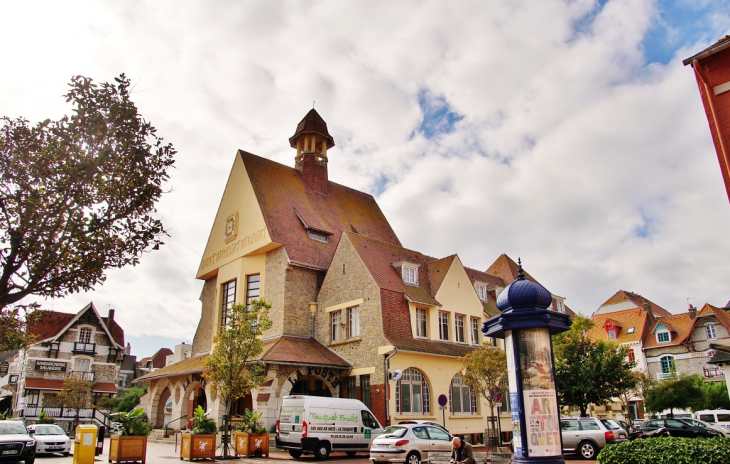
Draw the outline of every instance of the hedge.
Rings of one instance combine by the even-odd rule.
[[[638,439],[614,445],[609,445],[602,449],[597,457],[598,464],[730,464],[730,438],[695,438],[660,437],[656,438]]]

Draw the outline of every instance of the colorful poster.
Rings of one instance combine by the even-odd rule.
[[[552,374],[553,370],[550,337],[548,329],[528,329],[520,331],[519,341],[520,361],[522,376],[522,385],[526,424],[527,440],[526,446],[529,457],[556,456],[562,455],[556,392]]]
[[[514,457],[524,457],[522,442],[520,419],[520,412],[517,380],[514,362],[514,358],[513,339],[511,331],[505,331],[505,350],[507,354],[508,381],[509,385],[509,394],[511,417],[513,440]]]

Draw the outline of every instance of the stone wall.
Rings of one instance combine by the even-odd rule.
[[[269,313],[269,316],[272,322],[272,327],[264,334],[264,338],[284,333],[285,284],[288,260],[285,248],[280,247],[270,251],[266,255],[265,284],[264,283],[265,295],[262,295],[272,307]]]
[[[202,304],[201,317],[194,337],[192,351],[193,355],[203,352],[210,351],[212,348],[215,326],[217,322],[216,311],[217,279],[217,275],[205,281],[200,299]]]
[[[309,310],[309,303],[317,301],[318,288],[317,287],[318,271],[294,266],[290,266],[286,271],[285,275],[284,298],[284,323],[283,334],[302,336],[311,336],[312,332],[312,327],[311,314]]]

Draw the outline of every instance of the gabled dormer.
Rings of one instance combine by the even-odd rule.
[[[400,271],[401,277],[403,281],[406,285],[417,286],[419,285],[418,274],[419,264],[403,261],[399,261],[392,264],[394,268]]]
[[[669,323],[658,322],[654,328],[653,332],[656,338],[657,343],[662,344],[671,342],[675,333],[676,335],[676,331]]]
[[[620,334],[622,327],[619,322],[611,319],[608,319],[604,322],[603,327],[606,332],[609,339],[612,340],[616,340]]]

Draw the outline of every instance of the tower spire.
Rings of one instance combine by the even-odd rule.
[[[300,171],[304,180],[316,191],[327,194],[329,187],[327,168],[327,150],[335,146],[334,138],[329,134],[326,123],[313,107],[299,123],[294,135],[289,139],[291,147],[296,148],[295,168]]]

